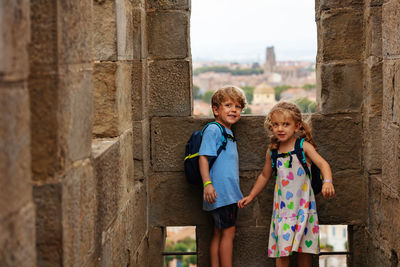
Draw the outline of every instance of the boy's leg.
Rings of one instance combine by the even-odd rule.
[[[219,255],[219,250],[221,238],[222,231],[214,226],[214,231],[210,246],[210,256],[211,266],[214,267],[218,267],[220,266]]]
[[[236,228],[237,227],[233,226],[228,228],[222,229],[222,233],[219,251],[221,267],[232,267],[233,244],[233,242],[235,235],[235,230]]]
[[[276,267],[288,267],[290,262],[289,260],[289,256],[285,256],[285,257],[276,258]]]
[[[312,265],[312,254],[308,253],[298,253],[298,263],[299,267],[311,267]]]

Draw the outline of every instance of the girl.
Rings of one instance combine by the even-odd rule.
[[[303,149],[309,166],[310,160],[320,168],[323,178],[322,196],[332,198],[335,194],[330,166],[317,152],[311,134],[311,130],[307,123],[303,121],[301,111],[295,104],[287,102],[279,102],[272,109],[267,116],[264,126],[272,132],[271,142],[266,155],[266,161],[263,169],[249,195],[241,199],[238,203],[239,208],[245,207],[256,197],[267,184],[272,173],[271,158],[271,150],[278,149],[276,181],[274,196],[273,214],[271,220],[268,250],[268,256],[276,258],[276,266],[289,266],[289,256],[294,251],[298,252],[298,266],[311,266],[312,259],[311,254],[319,254],[319,228],[314,193],[311,187],[311,183],[296,155],[292,153],[297,137],[304,138]]]

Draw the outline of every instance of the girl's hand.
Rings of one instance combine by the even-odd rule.
[[[323,197],[331,199],[332,198],[335,196],[335,190],[333,184],[330,182],[326,182],[324,183],[323,184],[322,189],[322,193]]]
[[[204,189],[203,194],[204,201],[209,202],[207,203],[211,204],[215,203],[217,196],[217,195],[216,191],[212,184],[208,184]]]
[[[249,196],[245,197],[238,201],[238,207],[240,208],[244,208],[244,207],[252,202],[253,198]]]

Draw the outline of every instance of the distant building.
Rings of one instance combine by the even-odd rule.
[[[283,100],[295,100],[301,98],[306,98],[314,102],[316,101],[316,90],[306,90],[302,88],[289,88],[281,93],[280,95],[280,99]]]
[[[274,88],[269,85],[265,83],[263,83],[259,85],[254,89],[253,96],[252,104],[254,105],[258,105],[273,104],[275,103],[275,93]]]

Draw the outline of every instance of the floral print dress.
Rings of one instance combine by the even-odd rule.
[[[291,152],[278,154],[276,182],[274,193],[274,198],[273,215],[271,221],[268,251],[268,257],[281,257],[291,255],[293,251],[316,254],[319,254],[319,225],[316,207],[315,197],[311,185],[311,180],[306,174],[294,151]]]

